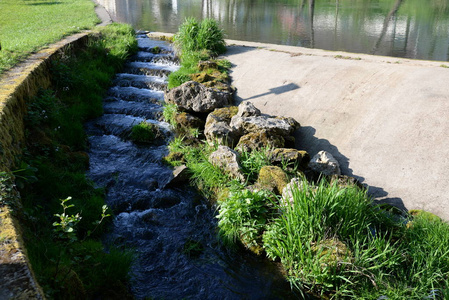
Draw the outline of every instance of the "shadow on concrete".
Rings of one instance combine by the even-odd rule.
[[[269,91],[264,93],[259,94],[248,98],[246,99],[241,99],[242,101],[246,100],[250,100],[256,98],[272,94],[277,95],[294,90],[299,88],[301,87],[294,83],[291,83],[277,87],[269,89]]]
[[[312,156],[322,150],[324,150],[330,153],[338,160],[342,174],[356,178],[361,183],[368,188],[368,194],[373,197],[374,203],[379,204],[386,203],[394,206],[405,212],[408,211],[401,198],[388,197],[388,192],[381,187],[369,186],[364,182],[366,178],[353,174],[353,170],[349,167],[350,159],[340,152],[336,146],[331,144],[328,140],[315,137],[316,130],[310,126],[303,126],[296,131],[294,135],[295,139],[295,147],[300,150],[305,150]]]
[[[225,54],[225,56],[231,56],[231,55],[243,53],[256,50],[258,48],[250,46],[234,45],[233,46],[232,44],[227,46],[227,50]]]

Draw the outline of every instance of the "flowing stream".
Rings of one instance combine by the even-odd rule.
[[[106,188],[107,203],[116,213],[112,232],[106,237],[106,243],[134,249],[136,256],[131,272],[133,293],[137,299],[151,298],[158,299],[297,299],[275,265],[245,252],[232,251],[223,246],[217,238],[217,224],[214,208],[204,199],[187,186],[172,188],[165,187],[173,170],[162,163],[162,159],[167,153],[167,139],[158,145],[147,145],[135,144],[127,138],[133,125],[145,120],[158,126],[170,136],[169,124],[159,121],[168,74],[178,68],[177,61],[169,44],[150,39],[142,33],[138,37],[139,52],[125,67],[123,73],[118,74],[104,101],[104,115],[87,124],[90,147],[90,178],[99,186]],[[157,55],[152,53],[157,46],[160,51]],[[193,247],[193,251],[186,250]]]

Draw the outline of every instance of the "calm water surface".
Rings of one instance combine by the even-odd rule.
[[[209,17],[217,19],[225,30],[227,38],[314,48],[391,56],[443,61],[449,61],[449,0],[278,0],[274,1],[266,0],[97,0],[105,6],[117,21],[130,23],[137,29],[175,33],[182,22],[188,17],[204,18]]]

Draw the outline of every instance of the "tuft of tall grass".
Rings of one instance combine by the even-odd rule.
[[[200,22],[193,18],[187,18],[184,23],[180,26],[178,33],[174,37],[174,44],[180,53],[181,65],[179,70],[170,74],[168,86],[169,89],[180,85],[185,82],[191,80],[191,74],[199,72],[197,66],[199,61],[203,60],[207,60],[220,54],[226,52],[226,46],[224,40],[224,34],[222,30],[214,19],[205,19]]]
[[[199,22],[194,18],[187,18],[184,23],[180,27],[178,32],[174,37],[174,43],[183,53],[201,51],[209,51],[212,56],[216,56],[226,51],[226,48],[224,40],[224,35],[223,31],[219,26],[216,20],[207,18],[200,22]]]

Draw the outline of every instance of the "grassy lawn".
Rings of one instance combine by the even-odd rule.
[[[1,46],[0,57],[0,74],[1,74],[32,53],[41,49],[47,45],[57,41],[63,37],[92,27],[99,22],[94,10],[94,3],[89,0],[59,0],[55,1],[47,0],[0,0],[0,42]]]

